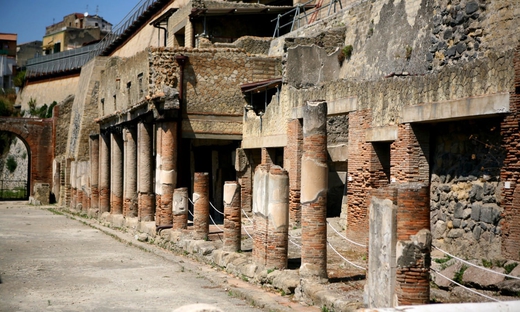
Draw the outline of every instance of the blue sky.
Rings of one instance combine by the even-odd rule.
[[[98,9],[98,14],[106,20],[116,26],[141,0],[98,0],[94,1],[90,0],[0,0],[0,9],[1,13],[0,24],[0,33],[14,33],[18,34],[18,44],[42,39],[45,33],[45,27],[53,24],[53,17],[55,22],[61,21],[65,15],[72,13],[85,13],[88,5],[88,13],[92,15],[96,14],[96,6]]]

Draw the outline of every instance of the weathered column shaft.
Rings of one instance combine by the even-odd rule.
[[[160,179],[161,194],[160,205],[156,211],[156,225],[168,225],[173,223],[172,206],[172,202],[173,192],[176,186],[177,176],[177,122],[162,122],[158,128],[161,133],[161,156]]]
[[[181,188],[175,188],[173,195],[173,209],[172,207],[173,215],[173,229],[176,230],[187,229],[189,207],[188,202],[189,197],[187,187]]]
[[[267,264],[268,228],[268,188],[269,170],[271,165],[267,164],[260,164],[255,169],[253,185],[253,244],[252,257],[255,264],[261,267],[265,267]]]
[[[268,217],[267,240],[267,260],[266,267],[269,269],[275,268],[280,269],[286,269],[288,260],[288,233],[289,211],[289,181],[288,172],[279,166],[271,166],[268,177]]]
[[[248,156],[244,150],[240,148],[236,150],[236,157],[235,168],[237,175],[238,182],[241,190],[241,209],[247,212],[252,212],[252,196],[251,198],[252,190],[252,173],[251,164],[249,161]]]
[[[288,170],[289,178],[289,222],[290,226],[300,226],[301,222],[301,204],[300,200],[301,188],[301,164],[303,141],[302,125],[300,119],[293,119],[288,123],[287,136],[288,140],[284,152],[284,168]]]
[[[88,212],[89,206],[89,200],[90,196],[89,191],[90,190],[89,181],[88,176],[89,178],[89,166],[87,161],[84,161],[78,164],[81,166],[79,182],[80,181],[78,188],[81,194],[81,203],[82,207],[81,208],[82,212],[86,214]]]
[[[153,187],[153,125],[140,122],[138,125],[138,142],[137,146],[138,150],[138,206],[139,208],[138,217],[140,221],[153,221],[155,212],[155,195]]]
[[[69,169],[70,171],[70,179],[71,195],[70,208],[75,209],[76,209],[77,201],[77,188],[76,183],[77,185],[76,170],[76,162],[71,160]]]
[[[224,185],[224,194],[223,198],[224,206],[224,241],[223,248],[228,251],[237,251],[241,250],[241,198],[240,185],[235,181],[226,181]]]
[[[137,134],[135,128],[126,128],[124,131],[125,138],[124,145],[124,204],[123,213],[125,217],[137,217],[138,213],[137,204],[137,153],[136,136]]]
[[[111,193],[110,200],[110,214],[122,214],[123,210],[123,143],[122,134],[115,132],[111,134],[111,153],[110,166],[111,170],[110,183],[110,189]]]
[[[309,102],[304,106],[303,113],[303,148],[301,180],[301,194],[302,214],[301,218],[302,234],[301,266],[300,273],[303,276],[314,276],[327,278],[327,226],[326,222],[327,204],[328,173],[327,158],[327,137],[326,126],[327,106],[326,102]]]
[[[429,279],[431,243],[430,220],[430,190],[429,185],[418,183],[410,183],[398,185],[397,196],[397,236],[396,259],[397,266],[396,273],[396,293],[398,300],[398,305],[404,305],[425,304],[429,303],[430,286]]]
[[[194,191],[193,195],[194,211],[193,226],[195,239],[202,239],[206,240],[208,238],[209,230],[209,174],[205,172],[204,173],[196,172],[194,175]]]
[[[110,172],[111,168],[110,163],[110,136],[107,132],[107,134],[101,134],[99,142],[100,143],[99,156],[99,213],[110,212]]]
[[[99,207],[99,135],[90,135],[90,181],[91,187],[90,208],[96,211]]]
[[[162,157],[162,132],[161,123],[155,123],[155,150],[156,154],[155,165],[156,166],[155,171],[155,213],[154,218],[156,222],[156,225],[159,225],[157,217],[161,211],[161,202],[162,190],[161,179]]]

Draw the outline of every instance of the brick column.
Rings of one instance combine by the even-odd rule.
[[[112,132],[111,135],[111,146],[110,169],[111,169],[110,176],[110,214],[122,214],[123,210],[123,141],[122,134],[118,132]]]
[[[366,142],[365,137],[366,130],[370,127],[371,115],[370,110],[362,110],[349,113],[349,124],[348,139],[349,145],[348,149],[347,176],[347,221],[346,236],[362,244],[366,244],[368,240],[368,208],[367,195],[371,188],[370,177],[371,177],[370,166],[370,161],[372,153],[372,143]]]
[[[138,217],[137,192],[137,160],[136,129],[132,127],[129,127],[124,129],[124,179],[124,198],[123,215],[126,217]]]
[[[195,239],[200,239],[207,240],[209,232],[209,174],[205,172],[204,173],[196,172],[194,175],[194,191],[193,195],[194,211],[193,225],[194,235],[193,235]]]
[[[255,169],[253,185],[253,246],[252,255],[253,261],[257,266],[264,267],[267,265],[268,227],[268,180],[270,165],[268,164],[260,164]]]
[[[241,250],[241,208],[240,185],[235,181],[226,181],[224,185],[224,194],[223,198],[224,206],[224,240],[223,249],[229,251],[237,251]]]
[[[399,305],[406,305],[425,304],[429,303],[429,279],[431,242],[430,223],[430,192],[428,184],[411,183],[398,185],[397,196],[397,236],[396,259],[397,266],[396,273],[396,293]]]
[[[249,161],[247,153],[242,149],[240,148],[236,150],[236,157],[235,168],[237,175],[238,182],[240,186],[241,192],[241,207],[244,211],[248,212],[252,212],[252,199],[251,195],[252,191],[252,172],[251,165]]]
[[[510,93],[510,101],[509,105],[511,113],[505,116],[501,124],[502,148],[506,153],[503,166],[500,171],[501,190],[500,194],[502,199],[500,204],[503,208],[500,224],[502,228],[502,247],[501,245],[502,255],[506,258],[520,260],[520,183],[520,150],[518,147],[520,143],[520,45],[516,47],[513,56],[513,62],[515,74],[514,79],[515,90]],[[505,182],[508,182],[509,187],[505,188]]]
[[[140,221],[153,221],[155,212],[155,195],[153,187],[153,167],[154,163],[153,158],[153,125],[140,122],[138,125],[138,142],[137,146],[138,152],[138,211],[138,217]]]
[[[107,133],[101,134],[100,139],[99,169],[99,213],[110,212],[110,135]]]
[[[300,200],[301,188],[301,162],[303,143],[303,133],[301,121],[298,119],[292,119],[287,126],[287,145],[284,151],[284,168],[289,172],[289,222],[290,226],[300,226],[301,222],[301,204]]]
[[[71,173],[71,167],[72,160],[70,159],[65,159],[65,165],[61,167],[63,171],[64,189],[64,204],[67,208],[72,206],[72,189],[70,177]]]
[[[90,176],[91,194],[90,207],[95,213],[99,208],[99,134],[90,135]]]
[[[302,243],[300,275],[304,277],[316,277],[327,278],[327,226],[326,222],[327,204],[328,173],[327,158],[327,137],[326,126],[327,106],[326,102],[309,102],[304,106],[303,115],[303,148],[301,182],[301,209]]]
[[[155,195],[155,211],[154,220],[156,221],[156,225],[160,225],[157,222],[157,216],[161,210],[161,202],[162,190],[161,179],[162,157],[162,133],[161,122],[155,124],[155,150],[156,154],[155,161],[155,191],[154,189]]]
[[[173,209],[172,207],[173,215],[173,229],[175,230],[186,229],[188,221],[188,211],[189,207],[188,202],[188,189],[185,187],[181,188],[175,188],[173,195]]]
[[[266,268],[270,269],[274,268],[281,269],[287,268],[288,254],[288,234],[289,212],[289,181],[288,172],[279,166],[271,166],[268,178],[268,201],[267,205],[268,213],[267,242],[267,255]]]
[[[155,220],[157,226],[164,225],[169,225],[173,223],[172,206],[172,202],[173,192],[176,186],[177,176],[177,123],[169,121],[170,122],[163,122],[157,125],[157,130],[160,134],[161,143],[160,152],[160,192],[161,195],[159,205],[156,210],[156,216]]]

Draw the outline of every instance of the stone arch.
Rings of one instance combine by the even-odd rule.
[[[44,183],[52,187],[52,165],[54,157],[54,146],[55,142],[54,135],[53,119],[20,118],[14,117],[0,117],[0,131],[10,132],[14,134],[23,141],[27,148],[29,159],[29,192],[30,196],[34,195],[34,186],[38,183]]]

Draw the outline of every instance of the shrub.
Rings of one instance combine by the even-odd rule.
[[[7,169],[8,169],[10,173],[12,173],[16,170],[17,166],[17,163],[14,157],[13,156],[9,156],[6,163]]]

